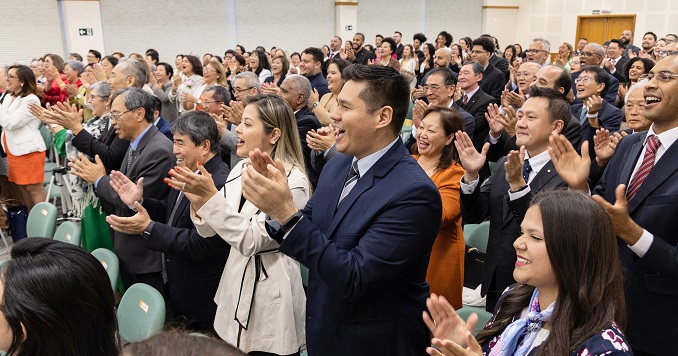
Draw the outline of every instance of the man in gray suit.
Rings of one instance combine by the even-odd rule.
[[[118,138],[131,142],[119,170],[134,182],[140,179],[144,187],[144,198],[164,199],[170,188],[162,181],[175,163],[172,142],[153,125],[153,97],[138,87],[120,89],[112,95],[111,120]],[[125,288],[139,282],[149,284],[163,293],[163,281],[161,273],[161,252],[151,252],[148,247],[148,236],[141,235],[129,235],[116,231],[113,236],[114,251],[120,260],[120,271]],[[80,159],[73,159],[70,165],[73,173],[94,184],[96,195],[115,205],[115,215],[125,217],[133,216],[135,212],[121,200],[111,185],[111,180],[97,155],[94,163],[90,162],[81,155]]]

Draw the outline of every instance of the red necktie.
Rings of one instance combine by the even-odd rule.
[[[660,144],[659,140],[655,134],[647,138],[646,148],[644,157],[640,167],[629,183],[626,194],[628,201],[631,201],[639,189],[645,179],[649,174],[654,164],[657,150]]]
[[[328,60],[332,60],[332,59],[334,55],[334,53],[330,53],[329,58]]]
[[[468,100],[468,96],[466,95],[464,95],[463,98],[463,105],[465,106],[467,104]]]

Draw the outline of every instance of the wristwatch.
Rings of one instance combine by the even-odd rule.
[[[281,225],[280,230],[281,230],[285,233],[289,232],[297,223],[303,216],[303,215],[299,209],[298,211],[283,224]]]
[[[312,106],[312,110],[313,110],[319,105],[319,101],[318,103],[317,101],[313,103]]]

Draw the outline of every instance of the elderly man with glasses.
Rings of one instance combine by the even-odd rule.
[[[537,63],[542,66],[545,66],[549,64],[550,48],[550,42],[543,38],[534,38],[530,44],[529,48],[525,51],[527,55],[527,61]]]
[[[595,43],[590,43],[584,47],[584,49],[580,55],[580,59],[581,67],[588,66],[597,66],[602,68],[602,64],[606,54],[605,48],[599,44]],[[609,77],[610,77],[608,89],[604,97],[605,101],[613,105],[615,104],[617,94],[619,85],[619,80],[612,75],[608,73]],[[582,72],[571,73],[572,83],[572,89],[575,94],[577,90],[576,85],[576,80]],[[571,104],[577,104],[581,103],[581,99],[577,98]]]

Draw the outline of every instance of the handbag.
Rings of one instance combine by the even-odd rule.
[[[482,278],[486,255],[478,250],[477,248],[466,245],[464,264],[464,287],[475,289],[482,283]]]
[[[27,217],[28,219],[27,206],[18,204],[13,205],[6,201],[7,217],[8,219],[9,229],[13,242],[15,243],[22,239],[27,237]]]

